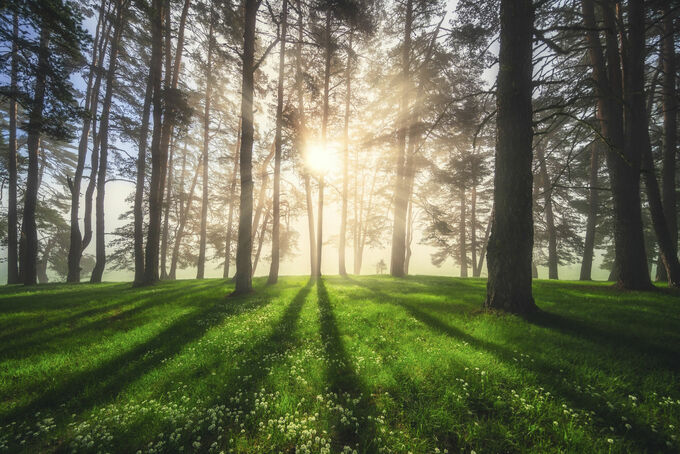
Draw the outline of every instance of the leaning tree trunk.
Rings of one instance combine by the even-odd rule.
[[[539,145],[537,148],[539,163],[540,174],[541,176],[540,180],[543,186],[544,208],[546,220],[546,226],[548,237],[548,259],[549,279],[558,279],[557,235],[552,202],[552,184],[548,173],[546,160],[543,148]]]
[[[238,242],[237,247],[235,288],[234,294],[244,294],[252,291],[252,225],[253,201],[252,154],[254,129],[253,125],[254,67],[255,38],[257,13],[260,4],[259,0],[245,0],[244,42],[242,63],[241,136],[240,163],[240,175],[241,185]]]
[[[171,258],[171,264],[168,279],[175,280],[179,257],[179,251],[187,221],[191,212],[191,208],[194,197],[195,188],[198,180],[198,176],[201,172],[203,155],[200,156],[196,170],[194,174],[188,195],[186,205],[180,209],[177,231],[175,235],[173,248]]]
[[[599,162],[598,143],[594,142],[591,145],[591,153],[589,183],[588,210],[586,225],[586,231],[584,245],[584,249],[580,273],[580,280],[592,280],[592,266],[594,255],[595,237],[599,204],[599,195],[597,187],[598,179]]]
[[[268,279],[268,284],[275,284],[278,279],[280,256],[280,186],[282,131],[283,115],[283,89],[285,62],[285,49],[287,26],[287,11],[288,5],[287,0],[283,0],[281,20],[280,49],[277,94],[276,125],[275,140],[275,163],[273,187],[272,252],[272,257]]]
[[[116,22],[114,34],[111,44],[105,94],[100,125],[100,148],[99,167],[97,179],[96,214],[96,262],[89,282],[96,283],[101,282],[106,262],[105,221],[104,208],[107,171],[109,134],[109,123],[116,67],[120,40],[125,22],[124,19],[127,0],[120,0],[117,5]]]
[[[28,167],[26,179],[26,191],[24,197],[24,206],[22,228],[22,238],[25,245],[22,251],[22,277],[24,285],[35,285],[37,281],[37,267],[38,243],[36,219],[35,214],[36,210],[39,180],[38,157],[45,101],[45,95],[49,62],[49,43],[50,35],[48,26],[43,24],[41,28],[38,52],[38,65],[34,91],[27,129],[27,135]]]
[[[351,70],[352,48],[352,31],[350,28],[349,33],[349,39],[347,55],[347,62],[345,74],[346,82],[345,110],[344,127],[343,162],[343,178],[342,197],[341,220],[339,239],[339,273],[342,277],[347,275],[346,266],[346,248],[347,226],[348,204],[349,166],[349,126],[351,99]]]
[[[532,177],[532,49],[534,10],[531,0],[501,0],[499,70],[497,82],[497,134],[495,158],[494,195],[494,214],[487,255],[488,271],[487,298],[484,304],[486,308],[519,313],[531,312],[537,310],[532,295],[532,282],[531,271],[533,242]]]
[[[403,85],[399,109],[399,115],[397,135],[397,148],[398,152],[394,196],[394,212],[391,251],[390,275],[397,277],[403,277],[405,272],[405,249],[406,219],[408,203],[406,191],[406,139],[409,126],[409,92],[408,83],[410,79],[410,65],[411,37],[413,14],[413,0],[407,0],[404,30],[404,40],[402,50],[402,70],[401,81]]]
[[[16,137],[17,127],[16,123],[17,117],[17,103],[14,97],[17,93],[18,55],[18,15],[14,12],[12,20],[13,28],[12,35],[11,58],[10,81],[10,88],[12,95],[9,100],[9,133],[8,156],[7,166],[9,183],[8,190],[8,269],[7,284],[16,284],[20,283],[18,263],[18,241],[17,188],[17,141]]]
[[[665,267],[670,287],[680,287],[680,263],[677,257],[677,252],[666,217],[656,176],[649,137],[647,111],[645,107],[644,79],[645,39],[645,13],[643,0],[629,0],[629,27],[626,81],[625,105],[627,109],[626,113],[627,145],[636,150],[641,150],[643,157],[643,174],[645,181],[646,192],[654,229],[657,237],[662,262]]]

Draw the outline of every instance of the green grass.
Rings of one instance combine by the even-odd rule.
[[[483,280],[422,277],[397,280],[385,277],[327,278],[315,285],[300,277],[290,277],[269,288],[258,278],[254,295],[227,299],[232,284],[219,280],[166,282],[151,288],[134,289],[128,284],[78,285],[48,285],[35,288],[0,287],[0,452],[315,452],[520,452],[677,452],[680,448],[680,294],[664,290],[653,293],[622,292],[607,285],[536,281],[534,289],[541,313],[526,319],[480,311],[485,285]]]

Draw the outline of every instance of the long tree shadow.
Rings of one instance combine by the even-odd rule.
[[[95,405],[109,402],[131,383],[156,367],[163,361],[179,353],[184,346],[200,338],[211,325],[201,322],[205,319],[210,319],[215,324],[247,307],[252,309],[269,303],[269,299],[259,298],[235,298],[228,301],[223,298],[207,298],[202,304],[202,308],[180,317],[147,340],[137,345],[94,368],[73,373],[54,385],[46,387],[37,396],[26,403],[18,405],[0,417],[0,421],[11,422],[46,408],[63,408],[62,417],[70,411],[83,412]],[[223,285],[223,282],[215,281],[214,286]]]
[[[536,385],[542,386],[568,401],[573,407],[596,411],[600,419],[598,426],[606,428],[621,421],[622,416],[626,416],[631,425],[629,433],[635,444],[641,451],[652,452],[663,452],[668,449],[659,434],[654,432],[635,416],[630,414],[625,415],[613,408],[606,406],[603,401],[597,402],[591,397],[573,388],[573,384],[578,382],[573,370],[563,370],[540,358],[535,358],[532,362],[521,366],[535,373]],[[477,349],[486,351],[505,363],[513,364],[518,352],[523,349],[523,345],[516,345],[511,349],[475,337],[457,328],[446,323],[430,314],[419,309],[412,303],[403,301],[399,298],[374,289],[359,281],[352,280],[353,284],[360,286],[377,296],[381,302],[398,306],[404,309],[417,320],[436,331],[465,342]]]
[[[79,312],[69,317],[65,317],[45,323],[38,321],[36,325],[29,328],[19,329],[0,337],[0,359],[17,359],[26,357],[27,351],[39,347],[45,347],[52,351],[58,351],[73,344],[75,339],[81,347],[88,334],[99,336],[103,330],[108,331],[124,329],[129,329],[131,323],[140,324],[137,316],[156,307],[173,303],[174,298],[184,296],[189,292],[206,290],[219,284],[215,282],[209,284],[186,286],[179,288],[169,288],[159,292],[149,293],[141,298],[133,296],[128,297],[119,302]],[[84,318],[94,318],[100,315],[111,314],[82,324]]]
[[[358,445],[358,452],[377,452],[378,447],[375,443],[376,428],[374,420],[375,412],[375,407],[370,394],[355,370],[351,359],[347,353],[337,325],[330,299],[323,278],[318,278],[317,283],[317,297],[319,309],[320,334],[325,351],[327,366],[327,378],[329,385],[329,390],[335,394],[337,399],[345,396],[347,400],[360,398],[359,403],[355,408],[356,420],[353,425],[343,423],[341,415],[336,415],[334,422],[335,430],[334,438],[339,448]]]

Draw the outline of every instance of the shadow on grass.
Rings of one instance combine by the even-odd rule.
[[[88,335],[93,335],[99,338],[102,332],[129,329],[131,323],[140,324],[137,315],[144,312],[165,304],[173,304],[176,297],[181,297],[193,291],[201,291],[214,287],[218,284],[214,281],[194,284],[161,288],[153,292],[130,292],[123,300],[106,305],[100,306],[98,300],[93,298],[100,298],[113,297],[110,293],[103,294],[91,292],[87,298],[88,306],[97,305],[97,307],[79,312],[73,315],[43,322],[37,317],[26,323],[30,327],[11,330],[6,334],[0,335],[0,358],[9,359],[16,359],[25,358],[28,350],[43,347],[51,351],[59,351],[64,347],[68,347],[75,342],[81,346]],[[83,319],[96,317],[108,313],[112,314],[83,323]]]
[[[623,415],[627,417],[633,427],[628,431],[637,447],[643,451],[654,452],[662,452],[668,449],[659,434],[654,432],[636,417],[628,413],[624,414],[614,408],[610,408],[602,401],[597,401],[584,393],[577,392],[572,386],[582,380],[578,380],[573,370],[562,370],[550,363],[540,358],[535,358],[533,362],[521,365],[535,374],[534,385],[543,386],[554,394],[568,401],[572,407],[596,411],[600,420],[598,425],[606,429],[611,425],[619,425]],[[505,363],[513,364],[518,352],[526,351],[526,345],[514,344],[509,348],[477,338],[456,327],[450,325],[417,307],[417,303],[408,302],[397,296],[390,295],[375,289],[360,281],[348,278],[350,282],[371,292],[382,302],[400,307],[407,311],[412,317],[436,331],[458,340],[466,342],[476,349],[486,351]],[[551,318],[545,311],[542,320],[548,329],[552,323],[565,324],[561,319]]]
[[[356,426],[352,427],[342,422],[340,415],[336,415],[335,421],[333,421],[335,428],[334,440],[340,449],[347,445],[355,448],[358,444],[358,452],[376,452],[379,447],[374,444],[376,429],[373,418],[375,414],[375,408],[370,396],[353,366],[352,361],[347,353],[337,325],[330,299],[323,278],[318,278],[317,283],[317,297],[319,309],[320,334],[325,351],[327,366],[327,379],[330,391],[336,394],[336,398],[344,397],[348,399],[360,397],[360,401],[355,408],[357,420]]]
[[[94,368],[76,372],[66,376],[54,385],[43,389],[29,402],[17,406],[0,417],[0,421],[11,422],[48,407],[53,409],[63,406],[65,411],[83,412],[95,405],[111,401],[128,385],[156,367],[165,359],[172,357],[181,351],[184,346],[201,337],[210,326],[201,322],[210,316],[215,323],[241,310],[246,306],[259,306],[267,304],[269,300],[261,299],[251,300],[243,298],[235,298],[228,301],[223,297],[218,299],[209,298],[204,301],[201,308],[180,317],[147,340],[135,346]],[[208,287],[223,285],[223,281],[216,281]]]

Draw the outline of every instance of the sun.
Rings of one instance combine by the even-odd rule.
[[[316,175],[325,175],[337,171],[339,163],[337,143],[328,142],[325,147],[321,143],[315,142],[308,142],[305,148],[305,165],[309,171]]]

